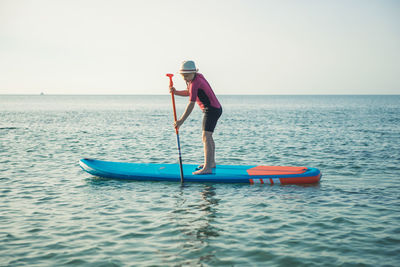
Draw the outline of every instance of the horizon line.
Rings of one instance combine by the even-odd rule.
[[[170,96],[170,94],[67,94],[59,93],[61,94],[56,93],[52,94],[40,93],[36,94],[28,93],[16,93],[12,94],[6,93],[0,93],[0,95],[9,96]],[[370,94],[366,93],[364,94],[216,94],[219,96],[381,96],[385,95],[387,96],[400,95],[400,94],[387,93],[377,94]]]

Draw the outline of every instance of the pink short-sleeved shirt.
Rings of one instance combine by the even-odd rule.
[[[221,108],[221,106],[213,91],[211,87],[207,81],[202,74],[198,73],[196,73],[196,75],[194,79],[190,82],[188,86],[190,101],[192,102],[196,101],[202,110],[203,110],[210,107],[215,108]]]

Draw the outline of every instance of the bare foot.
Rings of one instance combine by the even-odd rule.
[[[202,168],[204,169],[201,169],[195,172],[192,173],[195,175],[201,175],[208,174],[212,174],[212,169],[210,168],[206,168],[208,169]]]
[[[204,168],[204,164],[199,165],[196,169],[197,170],[203,169]],[[215,163],[211,165],[211,168],[216,168],[216,164]]]

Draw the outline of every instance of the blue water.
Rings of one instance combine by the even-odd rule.
[[[300,186],[218,184],[185,184],[161,182],[132,182],[95,178],[79,169],[78,160],[85,157],[116,161],[166,163],[176,163],[178,159],[169,96],[8,96],[0,95],[0,266],[61,266],[65,265],[88,266],[400,266],[400,96],[220,96],[224,111],[215,133],[217,164],[253,164],[307,166],[319,168],[323,174],[320,185]],[[181,143],[184,163],[201,163],[203,155],[201,140],[201,112],[197,107],[180,131]],[[183,113],[187,98],[177,98],[178,114]]]

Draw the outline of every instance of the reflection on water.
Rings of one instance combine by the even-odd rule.
[[[215,188],[211,185],[207,185],[201,193],[203,201],[199,206],[199,210],[203,212],[203,216],[204,220],[202,226],[198,229],[197,238],[200,240],[205,241],[209,239],[209,237],[218,237],[220,229],[212,225],[216,217],[218,203],[219,203],[220,199],[216,198]]]
[[[208,250],[210,238],[218,237],[221,230],[212,224],[217,216],[217,207],[220,200],[216,196],[215,187],[211,185],[201,185],[201,191],[193,191],[193,187],[189,185],[184,185],[180,187],[180,191],[174,196],[175,200],[174,210],[172,211],[171,222],[182,234],[180,254],[191,256],[185,258],[191,260],[185,262],[199,263],[211,261],[215,256],[212,250]],[[201,196],[196,204],[188,200],[187,196],[195,193]]]

